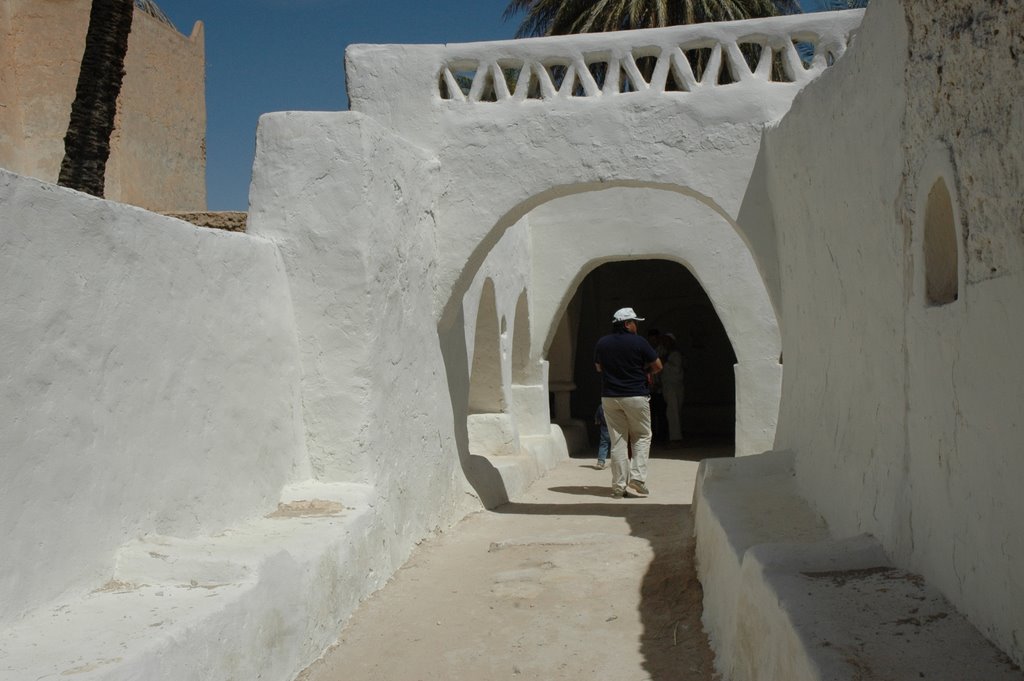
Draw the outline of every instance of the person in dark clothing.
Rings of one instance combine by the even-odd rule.
[[[595,413],[595,423],[599,428],[599,445],[597,459],[597,469],[603,469],[606,467],[606,463],[610,450],[610,437],[607,424],[604,415],[603,406],[599,405]]]
[[[630,307],[617,310],[613,316],[613,332],[601,338],[595,348],[595,367],[602,375],[602,403],[611,441],[612,498],[621,498],[628,493],[644,496],[650,494],[647,485],[647,460],[652,439],[649,389],[650,377],[661,370],[662,364],[656,352],[647,340],[637,334],[637,322],[642,321]],[[631,446],[632,458],[627,455]]]

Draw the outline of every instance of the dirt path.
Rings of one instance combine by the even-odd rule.
[[[610,472],[596,470],[591,459],[570,459],[549,473],[518,500],[496,510],[471,515],[446,534],[424,543],[382,591],[365,601],[341,635],[338,643],[298,678],[302,681],[441,681],[465,679],[530,681],[613,679],[617,681],[707,681],[712,679],[713,657],[700,624],[701,590],[693,569],[692,522],[689,509],[698,459],[724,452],[691,450],[656,452],[650,462],[649,499],[610,499]]]

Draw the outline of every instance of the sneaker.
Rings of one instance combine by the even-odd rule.
[[[605,468],[606,464],[607,463],[603,460],[598,460],[597,463],[597,469],[601,470]]]
[[[643,496],[649,495],[649,491],[647,487],[644,482],[638,481],[636,480],[632,480],[628,483],[628,487],[637,494]]]
[[[611,498],[616,499],[622,499],[625,493],[624,490],[613,489],[611,493]]]

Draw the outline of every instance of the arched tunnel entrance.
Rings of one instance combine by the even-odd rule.
[[[613,310],[630,305],[646,317],[641,333],[656,328],[675,335],[685,357],[681,447],[661,447],[690,457],[703,448],[703,456],[749,455],[770,449],[774,436],[781,381],[780,336],[768,292],[741,230],[714,205],[683,190],[671,191],[662,188],[614,186],[569,194],[540,204],[503,229],[494,244],[481,243],[478,265],[467,266],[452,325],[438,324],[452,398],[461,460],[468,479],[489,506],[508,500],[509,486],[530,478],[559,451],[581,456],[596,454],[596,429],[591,425],[600,396],[600,382],[592,362],[595,341],[610,330]]]
[[[593,348],[598,339],[610,331],[612,313],[620,307],[631,306],[645,319],[639,331],[645,336],[653,331],[672,335],[683,357],[684,395],[681,408],[682,446],[732,446],[735,438],[736,394],[734,372],[736,357],[725,329],[704,289],[686,266],[669,260],[651,259],[608,262],[591,271],[578,287],[566,311],[558,333],[568,338],[555,338],[551,348],[563,347],[571,352],[552,352],[549,359],[553,384],[571,388],[567,401],[552,400],[555,419],[564,422],[566,418],[586,424],[590,443],[596,448],[597,436],[593,415],[600,401],[601,380],[593,365]],[[665,402],[656,386],[652,401],[652,419],[655,429],[655,442],[668,444],[670,436]],[[556,413],[567,406],[569,414]]]

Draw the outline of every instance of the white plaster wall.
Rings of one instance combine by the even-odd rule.
[[[910,235],[908,278],[913,283],[907,303],[908,435],[912,544],[911,565],[929,577],[988,637],[1024,665],[1024,538],[1020,528],[1024,505],[1019,483],[1024,479],[1024,418],[1024,363],[1020,362],[1019,340],[1024,334],[1024,191],[1024,61],[1024,7],[1019,3],[970,3],[958,0],[937,6],[915,0],[902,2],[911,41],[906,71],[907,105],[904,123],[905,183],[900,205],[902,226]],[[953,197],[960,256],[958,301],[934,308],[924,304],[922,241],[925,200],[934,180],[942,176]]]
[[[4,378],[0,399],[6,417],[0,430],[0,556],[0,623],[60,595],[95,588],[111,577],[115,550],[128,540],[150,532],[184,537],[216,532],[236,521],[274,509],[282,485],[308,476],[299,403],[296,341],[282,263],[273,245],[261,239],[210,230],[0,171],[0,314],[4,318],[0,362]]]
[[[760,139],[759,122],[779,116],[785,110],[781,101],[771,112],[728,111],[727,121],[685,111],[685,107],[652,101],[646,106],[613,104],[581,111],[548,111],[541,115],[526,115],[513,110],[487,114],[471,112],[443,125],[448,134],[439,143],[438,156],[445,170],[438,211],[439,239],[453,246],[442,253],[439,265],[439,291],[460,291],[460,278],[476,271],[490,247],[508,227],[534,207],[561,196],[622,184],[629,186],[669,186],[688,189],[719,206],[725,215],[735,215],[750,175]],[[480,148],[500,149],[503,153],[480,155]]]
[[[778,360],[781,348],[779,329],[765,286],[750,253],[734,226],[708,205],[688,195],[671,191],[621,187],[589,192],[554,200],[535,209],[529,215],[534,251],[532,277],[537,327],[545,343],[537,348],[545,352],[552,342],[559,322],[580,283],[593,269],[610,260],[659,258],[679,262],[693,273],[708,295],[729,336],[737,359],[736,450],[739,455],[764,452],[773,446],[782,375]]]
[[[771,161],[770,178],[779,248],[784,365],[783,394],[776,447],[796,451],[802,491],[817,501],[839,534],[873,533],[890,547],[903,542],[905,468],[903,464],[905,392],[904,359],[904,234],[893,211],[903,175],[900,145],[906,36],[897,8],[882,3],[868,14],[852,49],[828,74],[807,88],[778,128],[767,133],[766,145]]]
[[[1024,333],[1020,225],[1024,210],[1019,179],[1024,173],[1019,33],[1010,28],[1024,24],[1020,6],[980,6],[964,2],[935,4],[908,0],[871,4],[855,46],[830,74],[806,88],[780,126],[766,135],[775,223],[779,234],[783,341],[786,366],[777,445],[795,450],[800,486],[838,534],[874,533],[897,563],[921,573],[1019,664],[1024,660],[1024,542],[1018,526],[1024,507],[1018,484],[1024,477],[1020,409],[1024,376],[1016,341]],[[929,307],[924,300],[921,243],[924,199],[936,177],[944,177],[954,198],[961,262],[959,299],[945,307]]]
[[[455,432],[465,432],[464,412],[456,419],[432,303],[436,251],[433,220],[438,162],[360,113],[286,113],[262,116],[258,129],[257,152],[250,198],[249,230],[274,241],[282,253],[293,297],[302,369],[301,381],[308,447],[315,476],[320,480],[356,482],[374,485],[382,548],[377,572],[388,575],[402,563],[417,540],[464,514],[465,484]]]

